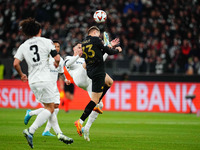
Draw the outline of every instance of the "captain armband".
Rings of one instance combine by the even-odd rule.
[[[51,52],[50,53],[52,57],[54,57],[58,54],[56,50],[51,50]]]

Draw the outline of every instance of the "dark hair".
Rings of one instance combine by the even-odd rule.
[[[53,43],[57,43],[59,44],[61,43],[57,40],[53,40]]]
[[[76,42],[71,46],[74,47],[79,44],[83,44],[79,41]]]
[[[93,26],[89,28],[88,31],[88,36],[92,31],[96,30],[100,32],[100,30],[97,26]]]
[[[19,27],[20,25],[20,29],[26,36],[30,37],[34,36],[38,34],[40,29],[41,29],[41,24],[34,19],[32,18],[27,18],[29,19],[25,19],[20,22]]]

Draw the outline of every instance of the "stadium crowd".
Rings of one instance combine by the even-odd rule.
[[[176,73],[193,74],[200,74],[200,1],[196,0],[166,0],[164,1],[158,0],[75,0],[17,0],[13,1],[9,0],[0,0],[0,58],[12,58],[20,44],[25,40],[25,37],[19,33],[19,29],[18,24],[22,19],[30,17],[35,17],[37,21],[41,22],[43,27],[42,36],[61,41],[61,56],[72,55],[72,45],[77,41],[81,41],[86,36],[86,32],[89,27],[96,24],[102,31],[105,30],[110,33],[110,38],[114,40],[115,36],[120,38],[123,53],[110,58],[108,59],[123,60],[129,60],[130,62],[127,69],[133,73],[154,73],[158,74],[169,73],[178,74]],[[106,24],[98,24],[93,21],[93,13],[99,9],[106,11],[108,18]]]

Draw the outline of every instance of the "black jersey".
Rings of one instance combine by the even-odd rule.
[[[109,55],[113,55],[118,53],[120,52],[116,49],[112,49],[107,46],[104,46],[103,42],[102,41],[99,37],[89,36],[87,36],[85,40],[82,42],[83,56],[85,59],[87,71],[88,76],[91,78],[95,76],[105,74],[104,63],[103,58],[103,56],[106,52]]]

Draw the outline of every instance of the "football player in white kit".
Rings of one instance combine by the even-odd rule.
[[[54,60],[51,56],[49,59],[49,65],[52,78],[52,82],[54,82],[54,90],[56,95],[55,100],[55,107],[54,111],[56,115],[56,117],[59,111],[60,98],[60,94],[57,87],[57,84],[58,74],[60,78],[65,81],[68,86],[70,83],[70,81],[66,79],[65,75],[64,74],[64,70],[63,68],[64,62],[61,56],[60,58],[60,62],[58,67],[56,69],[55,66],[52,64],[54,64]],[[26,114],[24,120],[25,125],[27,125],[29,121],[33,115],[37,115],[45,108],[41,108],[31,111],[29,108],[26,112]],[[41,134],[44,136],[56,136],[51,133],[50,134],[51,124],[49,120],[48,121],[46,127],[43,133]],[[60,45],[59,41],[53,41],[54,44],[57,52],[58,54],[60,51]]]
[[[74,47],[73,46],[74,55],[72,56],[67,56],[65,59],[65,63],[64,63],[66,68],[73,79],[75,84],[79,87],[87,91],[91,99],[92,93],[92,80],[87,76],[85,60],[84,58],[79,58],[81,57],[83,52],[82,49],[81,43],[76,43]],[[103,112],[101,109],[103,108],[103,104],[101,100],[94,109],[89,116],[88,120],[85,126],[85,127],[82,128],[82,131],[84,135],[84,139],[88,141],[90,141],[89,135],[89,131],[92,124],[95,121],[98,116],[98,114]],[[106,77],[105,84],[110,87],[113,83],[113,81],[111,77],[107,74],[106,73]],[[111,45],[114,46],[118,44],[119,44],[119,39],[113,39],[115,40],[111,41]],[[103,56],[104,62],[109,54],[104,54],[104,58]]]
[[[37,101],[43,103],[44,108],[38,115],[33,123],[28,129],[23,129],[23,133],[30,147],[33,148],[33,135],[37,129],[45,123],[49,119],[52,126],[57,135],[58,139],[62,141],[67,144],[73,143],[73,139],[68,137],[63,134],[58,124],[57,118],[54,111],[54,107],[55,99],[56,95],[54,89],[54,82],[53,84],[49,64],[49,58],[50,54],[54,59],[54,63],[55,67],[58,67],[60,60],[60,56],[55,49],[53,42],[49,39],[41,37],[42,29],[41,31],[41,26],[35,19],[29,18],[20,22],[20,27],[22,32],[28,39],[22,44],[21,44],[16,53],[13,65],[16,70],[21,77],[21,79],[24,83],[28,80],[29,85],[35,96]],[[24,58],[28,65],[28,77],[21,71],[20,63]]]

